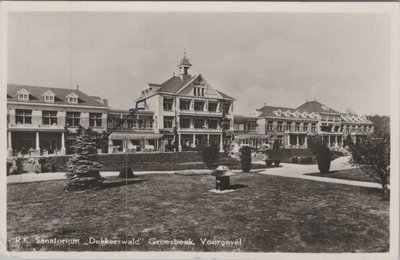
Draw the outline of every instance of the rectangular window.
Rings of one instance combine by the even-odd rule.
[[[190,109],[190,105],[191,101],[190,100],[180,99],[180,110],[188,110]]]
[[[208,107],[208,111],[211,112],[216,112],[217,110],[218,103],[216,102],[209,102]]]
[[[67,117],[66,120],[67,126],[71,126],[71,127],[75,126],[79,126],[80,122],[80,117],[81,113],[79,112],[67,112],[66,117]]]
[[[197,111],[203,111],[204,109],[205,102],[203,101],[195,101],[194,104],[194,110]]]
[[[311,131],[314,132],[316,131],[316,124],[314,123],[312,123]]]
[[[153,128],[153,120],[151,119],[147,119],[149,120],[145,120],[145,127],[146,129],[150,129]]]
[[[283,123],[282,122],[278,122],[277,126],[277,130],[278,132],[282,132],[283,130]]]
[[[164,111],[172,111],[173,105],[173,99],[171,98],[164,98],[163,101],[163,107]]]
[[[222,110],[223,113],[225,114],[229,114],[231,104],[229,103],[223,103]]]
[[[102,113],[89,113],[89,126],[92,127],[101,127],[102,125]]]
[[[286,125],[286,131],[291,131],[292,127],[292,123],[291,122],[287,122]]]
[[[57,111],[42,111],[42,124],[45,125],[57,125]]]
[[[180,119],[180,128],[190,128],[190,119],[185,118],[181,118],[183,119]]]
[[[19,124],[32,124],[32,110],[26,110],[16,109],[16,123]]]
[[[168,117],[164,116],[163,127],[163,128],[167,128],[169,129],[173,127],[173,123],[174,117]]]
[[[295,131],[300,131],[300,123],[296,122],[295,125]]]
[[[205,121],[203,120],[205,119],[195,119],[194,122],[194,128],[204,128]]]
[[[239,124],[234,124],[234,130],[239,130]]]
[[[225,122],[222,124],[222,128],[225,130],[229,130],[230,128],[230,122]]]
[[[308,123],[303,123],[303,131],[308,131]]]
[[[242,131],[244,131],[244,124],[240,124],[239,126],[239,130]]]
[[[257,127],[257,124],[255,123],[249,123],[248,126],[249,131],[256,131]]]
[[[218,127],[218,120],[209,120],[208,123],[208,128],[211,129],[217,129]]]
[[[267,130],[269,131],[273,131],[273,121],[268,121],[267,126]]]

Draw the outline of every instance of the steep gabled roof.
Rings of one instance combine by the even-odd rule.
[[[7,101],[30,103],[45,103],[43,100],[42,95],[49,91],[53,92],[55,96],[54,104],[76,105],[83,106],[94,106],[107,108],[107,106],[99,102],[95,99],[80,91],[81,90],[74,89],[56,88],[50,87],[32,86],[13,84],[7,84]],[[26,89],[30,94],[30,99],[25,101],[18,100],[17,96],[17,92],[22,89]],[[68,103],[67,96],[73,92],[78,95],[79,99],[77,104]]]
[[[295,109],[298,110],[300,112],[304,112],[304,111],[309,113],[313,112],[318,113],[335,113],[340,114],[340,113],[324,105],[319,102],[314,100],[315,101],[308,101],[303,104],[297,108]]]
[[[157,90],[154,92],[178,93],[176,92],[179,90],[186,84],[195,77],[185,77],[182,79],[181,77],[177,76],[172,76],[172,77],[160,85],[161,87]]]
[[[230,99],[234,100],[236,99],[218,90],[216,90],[218,93],[219,94],[224,98],[226,99]]]
[[[274,113],[274,111],[281,110],[281,112],[284,112],[290,110],[290,111],[294,111],[294,109],[292,108],[283,107],[269,106],[264,106],[256,110],[262,113],[258,116],[261,117],[274,117],[278,116]]]

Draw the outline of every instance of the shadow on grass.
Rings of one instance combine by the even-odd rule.
[[[247,185],[239,184],[232,184],[234,185],[230,185],[229,188],[230,189],[236,190],[239,189],[243,188],[248,187]]]
[[[104,181],[100,189],[105,189],[115,187],[124,186],[139,183],[146,181],[145,179],[134,179],[137,177],[135,176],[136,177],[125,179],[126,178],[116,179],[111,179]]]

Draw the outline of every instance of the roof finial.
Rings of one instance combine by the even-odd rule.
[[[186,57],[186,49],[184,47],[184,57]]]
[[[79,90],[79,85],[78,86],[77,84],[76,89]]]

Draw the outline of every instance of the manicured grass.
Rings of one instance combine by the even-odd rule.
[[[214,188],[215,178],[208,175],[151,175],[139,176],[141,180],[127,185],[80,193],[76,192],[68,193],[63,191],[63,181],[53,181],[18,184],[8,184],[7,196],[8,249],[13,250],[52,250],[89,251],[134,250],[155,251],[165,250],[176,251],[230,251],[253,252],[383,252],[389,250],[389,202],[381,200],[380,190],[367,188],[249,173],[231,177],[231,182],[237,190],[229,193],[218,194],[207,191]],[[17,244],[14,239],[18,236],[23,236],[47,238],[80,238],[80,244],[66,246],[50,244]],[[107,245],[85,245],[90,237],[114,239],[136,238],[143,239],[140,245]],[[196,245],[154,246],[147,243],[150,238],[163,239],[192,239]],[[226,240],[242,239],[242,244],[238,246],[202,245],[199,238]]]
[[[328,174],[315,173],[305,174],[307,175],[324,177],[331,178],[341,179],[358,181],[369,182],[377,182],[377,180],[376,180],[362,171],[361,169],[357,168],[352,168],[354,169],[349,169],[337,171],[332,171]]]

